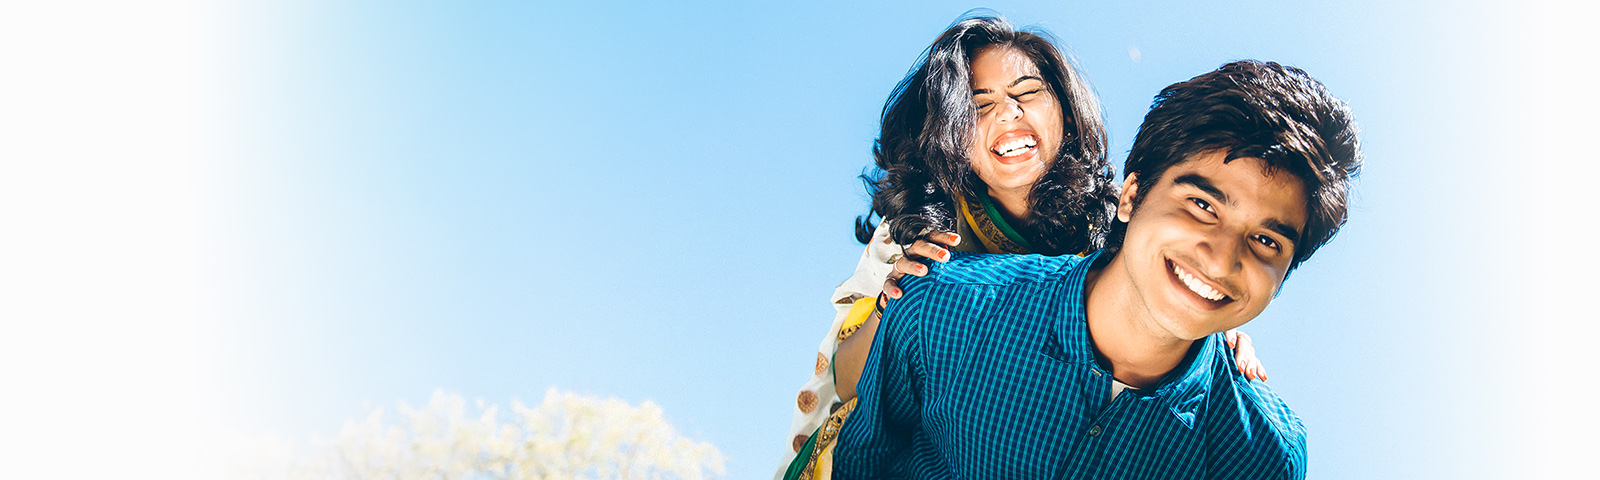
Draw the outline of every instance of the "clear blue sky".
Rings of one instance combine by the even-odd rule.
[[[301,438],[331,433],[370,404],[423,403],[436,387],[497,403],[538,400],[548,387],[660,404],[678,429],[723,449],[731,478],[764,478],[778,462],[792,400],[833,311],[825,299],[860,255],[850,222],[867,208],[860,182],[885,98],[931,40],[964,11],[981,5],[1056,35],[1103,99],[1118,167],[1151,100],[1162,87],[1246,57],[1303,67],[1352,105],[1363,128],[1367,163],[1344,231],[1296,273],[1267,312],[1248,325],[1278,391],[1303,418],[1310,433],[1311,478],[1493,478],[1563,474],[1596,447],[1593,417],[1567,418],[1593,405],[1593,362],[1580,352],[1599,333],[1583,303],[1596,283],[1576,272],[1592,271],[1594,152],[1577,147],[1595,123],[1571,113],[1595,104],[1577,94],[1594,35],[1574,33],[1594,15],[1551,6],[1509,7],[1486,3],[1300,2],[1149,2],[1107,7],[1097,2],[700,3],[654,6],[607,2],[356,2],[247,2],[199,10],[183,4],[120,23],[119,11],[45,12],[50,22],[15,35],[56,46],[23,60],[32,74],[12,89],[46,93],[6,120],[15,134],[5,213],[24,234],[3,244],[19,270],[6,276],[18,331],[6,367],[43,360],[44,370],[7,370],[30,391],[66,393],[6,405],[67,414],[118,400],[177,417],[196,410],[200,427]],[[176,387],[182,400],[139,400]],[[53,305],[115,300],[92,310]]]

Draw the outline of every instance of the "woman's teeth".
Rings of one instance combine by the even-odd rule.
[[[1026,150],[1035,146],[1037,142],[1032,136],[1018,138],[996,146],[993,150],[1000,156],[1005,157],[1011,157],[1020,155],[1026,152]]]
[[[1226,296],[1202,282],[1178,266],[1174,263],[1173,268],[1174,274],[1192,291],[1198,295],[1209,300],[1215,301],[1219,301],[1227,297]]]

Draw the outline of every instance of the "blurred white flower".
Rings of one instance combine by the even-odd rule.
[[[500,407],[478,399],[474,403],[478,413],[468,417],[465,401],[458,395],[435,390],[426,406],[414,409],[402,403],[391,420],[380,406],[360,421],[347,421],[331,442],[313,438],[311,451],[295,456],[285,442],[248,444],[240,441],[228,476],[241,479],[380,480],[672,478],[702,479],[725,474],[722,453],[713,445],[684,438],[666,421],[661,408],[649,400],[636,407],[618,399],[589,397],[551,388],[538,406],[531,408],[513,400],[508,421],[501,423]]]

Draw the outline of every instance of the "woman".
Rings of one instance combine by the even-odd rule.
[[[877,169],[863,177],[873,198],[871,212],[857,219],[857,239],[868,245],[853,276],[836,290],[833,298],[840,312],[820,347],[813,378],[801,391],[791,432],[792,462],[779,473],[789,478],[827,478],[832,441],[854,404],[854,386],[862,370],[883,304],[901,294],[896,282],[902,275],[926,275],[925,260],[948,260],[948,249],[1003,254],[1086,254],[1101,248],[1116,207],[1117,191],[1106,156],[1107,142],[1097,100],[1081,76],[1052,43],[1039,34],[1016,30],[1002,18],[979,16],[957,21],[931,45],[916,69],[896,87],[885,109],[875,153]],[[1236,355],[1247,375],[1264,377],[1246,339]],[[884,219],[874,227],[873,215]]]

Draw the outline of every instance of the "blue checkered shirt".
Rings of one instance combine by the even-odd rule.
[[[1304,428],[1298,417],[1262,383],[1243,379],[1220,333],[1197,341],[1184,360],[1152,389],[1127,389],[1112,399],[1112,376],[1096,362],[1084,311],[1084,276],[1100,257],[957,254],[947,264],[935,264],[926,278],[904,277],[905,297],[888,305],[858,387],[859,403],[844,426],[834,453],[834,476],[840,480],[890,478],[1038,479],[1303,478],[1306,460]]]

